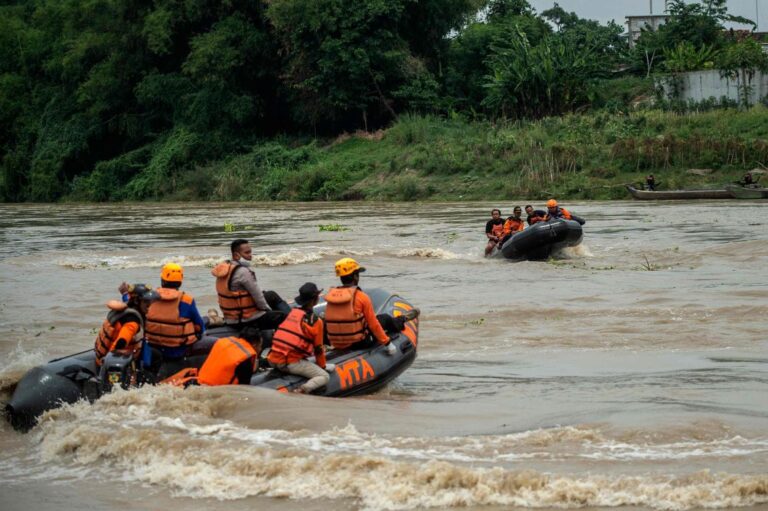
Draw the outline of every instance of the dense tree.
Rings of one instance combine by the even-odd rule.
[[[487,92],[485,87],[486,77],[490,72],[489,59],[494,44],[504,44],[502,40],[510,34],[523,33],[531,45],[537,45],[552,30],[545,20],[537,16],[526,0],[495,0],[489,4],[485,17],[468,24],[452,41],[449,53],[449,68],[444,79],[445,88],[453,108],[478,112],[484,108],[483,101]]]
[[[606,70],[594,46],[577,46],[566,44],[563,38],[552,35],[546,37],[537,45],[532,45],[523,32],[510,31],[493,46],[489,60],[491,73],[487,78],[486,86],[488,91],[484,104],[491,109],[494,115],[505,117],[538,117],[561,114],[589,103],[589,82],[606,74]]]
[[[448,115],[458,112],[481,117],[538,117],[584,108],[593,101],[593,81],[621,68],[619,58],[626,50],[619,26],[582,19],[556,5],[538,15],[527,0],[205,0],[8,0],[0,4],[0,201],[53,200],[64,197],[94,200],[161,197],[178,190],[178,183],[193,178],[209,163],[256,151],[267,138],[282,135],[335,135],[343,131],[383,127],[405,112],[427,112]],[[648,74],[666,58],[669,71],[706,66],[719,58],[725,73],[747,79],[762,66],[754,43],[736,43],[722,32],[723,22],[745,20],[728,15],[724,0],[708,0],[695,4],[672,0],[669,22],[657,32],[644,32],[630,61],[638,73]],[[253,181],[289,179],[291,166],[269,169],[257,162],[242,171]],[[301,197],[330,196],[305,183]],[[319,187],[340,187],[334,180]]]

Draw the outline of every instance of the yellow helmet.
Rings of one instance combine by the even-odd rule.
[[[181,283],[183,280],[183,268],[179,264],[173,263],[167,263],[162,267],[161,274],[161,279],[167,282],[177,282]]]
[[[365,268],[360,266],[357,261],[351,258],[343,258],[335,262],[335,270],[336,276],[340,277],[347,276],[357,271],[361,272],[365,271]]]

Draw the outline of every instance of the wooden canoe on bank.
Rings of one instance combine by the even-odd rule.
[[[735,185],[728,185],[726,188],[732,197],[738,199],[755,199],[768,198],[768,188],[763,187]]]
[[[658,191],[640,190],[631,185],[626,185],[626,188],[635,199],[644,200],[684,200],[707,199],[731,199],[733,197],[729,191],[725,189],[707,189],[685,190],[674,190]]]

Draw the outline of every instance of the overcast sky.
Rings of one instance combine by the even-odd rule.
[[[606,23],[612,20],[625,27],[625,16],[648,14],[650,10],[650,0],[558,0],[559,5],[569,12],[573,11],[583,18],[593,19]],[[755,20],[756,16],[756,5],[759,16],[758,22],[758,31],[768,31],[768,0],[727,0],[729,13]],[[529,0],[529,2],[539,13],[549,8],[554,4],[554,0]],[[664,10],[664,0],[653,0],[653,14],[662,14]]]

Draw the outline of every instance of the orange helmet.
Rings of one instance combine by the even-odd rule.
[[[557,207],[558,205],[557,201],[555,199],[551,199],[547,201],[546,206],[549,208],[553,207]]]
[[[162,267],[161,274],[161,279],[167,282],[177,282],[181,283],[183,280],[183,268],[179,264],[173,263],[167,263]]]
[[[341,277],[350,275],[356,271],[362,272],[365,271],[365,268],[360,266],[357,261],[351,258],[343,258],[335,262],[335,270],[336,276]]]

